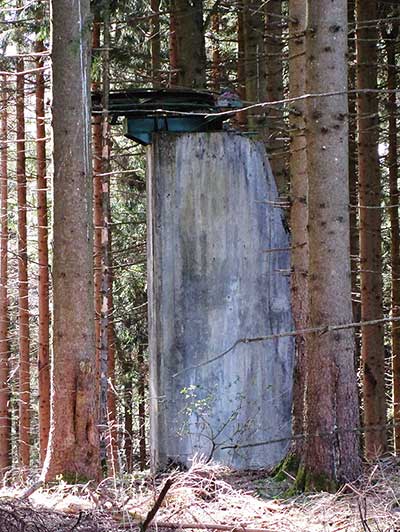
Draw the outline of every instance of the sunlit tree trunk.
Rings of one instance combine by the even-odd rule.
[[[37,184],[37,213],[38,229],[39,295],[39,319],[38,342],[38,375],[39,397],[39,439],[40,461],[43,465],[46,453],[50,426],[50,373],[49,350],[49,269],[48,246],[47,182],[46,173],[46,139],[45,116],[45,84],[43,70],[38,70],[36,77],[36,128]],[[45,49],[42,41],[37,41],[35,49],[38,54],[43,53]],[[39,56],[36,62],[36,69],[41,69],[44,63],[43,58]]]
[[[348,324],[352,319],[349,244],[348,142],[347,71],[347,1],[343,0],[333,3],[329,0],[307,1],[306,58],[307,94],[318,94],[336,92],[340,94],[328,98],[316,97],[308,99],[306,108],[309,222],[309,273],[308,282],[310,327],[320,327],[332,324]],[[354,480],[360,472],[357,428],[358,424],[358,405],[356,375],[354,368],[354,334],[351,329],[306,335],[306,401],[305,432],[311,436],[304,443],[304,464],[299,473],[299,480],[306,489],[335,489],[337,483]]]
[[[361,321],[377,320],[383,318],[382,291],[381,211],[381,188],[378,148],[379,142],[378,117],[378,101],[376,93],[364,92],[368,89],[377,90],[377,44],[378,32],[375,22],[369,22],[377,19],[377,0],[357,0],[356,6],[357,18],[357,90],[358,150],[359,185],[360,262],[361,306]],[[386,430],[385,364],[383,324],[362,327],[362,345],[361,349],[363,390],[363,411],[365,430],[365,452],[367,457],[372,458],[385,452],[387,447]]]
[[[113,276],[110,272],[110,286],[108,306],[109,311],[108,330],[108,393],[107,397],[108,411],[108,429],[109,433],[108,452],[108,470],[114,474],[119,470],[118,453],[118,435],[117,402],[116,379],[115,364],[116,366],[116,341],[113,317],[114,310],[113,305]],[[110,264],[112,267],[111,240],[111,231],[109,236],[110,260]]]
[[[138,402],[139,437],[140,469],[142,470],[146,469],[146,414],[145,410],[146,406],[146,399],[145,395],[146,383],[146,375],[143,352],[143,345],[138,345],[137,362],[138,378],[137,382]]]
[[[50,481],[60,474],[69,479],[99,479],[100,473],[98,424],[96,408],[94,317],[92,207],[92,177],[90,151],[89,58],[89,42],[90,6],[89,0],[53,0],[51,4],[52,12],[52,67],[53,83],[52,87],[54,182],[53,210],[54,214],[53,297],[54,302],[51,425],[48,449],[42,475],[43,480]]]
[[[291,260],[292,274],[292,310],[296,331],[307,328],[308,306],[308,235],[307,231],[308,215],[307,203],[308,189],[307,159],[305,129],[305,103],[300,100],[293,107],[290,114],[291,138],[289,163],[290,167],[291,201],[290,219],[292,242]],[[291,97],[295,98],[306,93],[305,62],[305,48],[306,0],[291,0],[289,4],[289,16],[290,20],[289,33],[289,87]],[[303,434],[305,379],[305,336],[296,336],[296,354],[293,397],[293,435]],[[296,456],[301,457],[303,439],[295,439],[294,444],[294,452]]]
[[[93,137],[93,212],[94,234],[94,288],[95,310],[95,335],[96,357],[96,394],[99,401],[100,395],[100,323],[102,299],[101,288],[101,281],[102,277],[101,268],[101,245],[102,223],[102,180],[101,176],[102,170],[102,115],[99,113],[95,113],[93,119],[92,133]],[[96,17],[93,27],[92,38],[92,49],[100,49],[100,40],[101,26]],[[99,91],[101,87],[99,80],[93,80],[92,87],[92,91]]]
[[[1,168],[0,193],[0,213],[1,217],[0,224],[0,476],[2,477],[11,465],[11,417],[9,401],[10,393],[8,380],[10,371],[9,318],[8,293],[8,143],[8,98],[9,90],[6,75],[1,82],[1,138],[2,142],[0,146]]]
[[[25,87],[24,74],[24,60],[19,58],[17,62],[17,101],[16,105],[17,127],[17,193],[18,215],[18,309],[19,341],[19,459],[22,466],[29,467],[30,457],[30,372],[29,347],[29,312],[28,289],[28,265],[27,242],[27,209],[26,186],[25,121],[25,98],[24,93]]]
[[[389,142],[387,163],[389,170],[389,210],[391,233],[391,267],[392,287],[391,298],[392,316],[400,319],[400,242],[399,209],[398,168],[397,114],[398,110],[396,93],[398,76],[396,62],[397,56],[396,49],[399,30],[398,21],[394,21],[392,31],[384,31],[386,53],[387,59],[387,78],[388,100],[387,105],[389,116]],[[400,454],[400,321],[392,323],[391,337],[392,345],[393,391],[393,412],[395,443],[396,454]]]

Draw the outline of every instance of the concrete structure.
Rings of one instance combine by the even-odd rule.
[[[294,343],[290,338],[238,345],[228,354],[211,363],[206,362],[224,351],[240,338],[251,337],[292,330],[290,304],[288,236],[282,222],[282,212],[273,203],[278,195],[262,143],[234,134],[218,132],[175,135],[158,133],[149,151],[148,208],[149,304],[150,336],[151,454],[154,468],[162,468],[173,462],[188,465],[195,454],[201,454],[237,468],[255,468],[275,465],[282,459],[289,445],[289,440],[252,448],[222,449],[223,445],[244,444],[290,436],[290,428]]]

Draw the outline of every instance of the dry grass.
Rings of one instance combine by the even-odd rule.
[[[249,529],[262,529],[268,532],[297,532],[301,531],[320,532],[400,532],[400,468],[393,458],[367,467],[364,475],[358,482],[345,486],[336,494],[321,493],[288,497],[284,495],[292,482],[279,483],[268,477],[265,471],[249,472],[234,472],[220,466],[195,463],[189,471],[172,473],[173,483],[151,525],[152,530],[159,528],[161,532],[170,529],[206,526],[210,529],[242,531]],[[54,531],[73,530],[79,532],[130,530],[137,530],[154,504],[166,477],[161,477],[156,480],[149,477],[132,476],[124,481],[107,480],[95,489],[90,486],[68,486],[62,483],[49,490],[40,489],[30,497],[29,505],[18,500],[18,490],[7,490],[7,498],[0,499],[0,532],[17,530]],[[10,524],[3,525],[3,520],[11,515],[26,521],[29,527],[12,528]]]

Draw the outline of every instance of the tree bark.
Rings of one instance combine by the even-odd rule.
[[[263,2],[260,0],[244,0],[243,9],[243,17],[245,60],[245,72],[246,100],[250,103],[265,101],[267,96],[266,92],[264,34],[264,23]],[[248,124],[250,128],[256,130],[265,128],[265,113],[258,110],[254,112],[248,112]]]
[[[219,13],[214,13],[211,18],[212,40],[212,63],[211,74],[212,90],[217,93],[220,92],[221,72],[221,58],[219,42],[218,38],[220,26],[220,18]]]
[[[152,83],[154,88],[160,87],[161,83],[161,53],[160,30],[160,19],[159,15],[160,5],[160,0],[151,0],[151,8],[153,15],[151,19],[151,30],[150,28],[151,35],[150,39],[151,47],[151,59],[152,79]]]
[[[203,0],[174,0],[175,8],[175,13],[177,52],[177,66],[178,70],[177,85],[188,88],[203,89],[206,87],[206,61],[204,32],[203,11]]]
[[[96,113],[93,119],[92,133],[93,139],[93,197],[94,249],[94,285],[95,329],[96,367],[96,392],[97,402],[99,402],[100,394],[100,323],[102,299],[101,288],[102,271],[101,270],[101,257],[102,250],[101,246],[102,224],[102,180],[101,176],[102,170],[102,114]],[[92,34],[92,48],[96,49],[100,48],[101,23],[95,18]],[[101,85],[98,79],[92,81],[92,91],[100,91]]]
[[[349,104],[349,186],[350,208],[350,248],[351,266],[353,318],[355,322],[361,321],[360,291],[359,282],[360,257],[359,242],[358,213],[358,184],[357,161],[356,122],[356,95],[351,93],[348,98]],[[348,40],[349,50],[349,91],[354,90],[356,84],[355,73],[355,30],[350,32]],[[355,9],[354,0],[348,0],[349,25],[355,28]],[[359,365],[360,345],[360,340],[358,331],[356,331],[356,337],[357,366]]]
[[[308,23],[306,35],[307,93],[343,92],[343,94],[326,98],[310,98],[307,102],[307,155],[309,186],[308,193],[309,215],[309,318],[311,327],[349,323],[352,319],[349,244],[348,141],[347,72],[347,1],[343,0],[333,3],[329,0],[308,1],[307,7]],[[356,376],[354,368],[354,337],[351,329],[321,334],[311,334],[306,337],[306,357],[307,373],[305,430],[309,436],[305,442],[304,455],[304,470],[299,471],[299,479],[306,489],[334,489],[338,483],[354,480],[360,472],[357,429],[358,425],[358,405]]]
[[[178,56],[177,45],[176,22],[176,13],[175,0],[170,0],[170,9],[169,32],[169,64],[170,70],[169,83],[170,87],[176,86],[178,81]]]
[[[25,86],[24,75],[20,74],[24,71],[24,60],[18,57],[17,62],[17,103],[16,107],[17,125],[17,191],[18,213],[18,309],[19,339],[19,456],[20,464],[24,467],[29,467],[30,457],[30,372],[29,347],[29,312],[28,289],[28,266],[27,243],[27,210],[26,187],[26,165],[25,142],[25,99],[24,92]]]
[[[362,92],[366,89],[377,89],[377,41],[378,35],[376,24],[368,21],[377,19],[377,2],[373,0],[357,0],[356,6],[357,18],[357,88],[359,92],[357,97],[358,145],[359,188],[360,260],[361,309],[362,321],[381,319],[383,315],[382,298],[381,212],[380,208],[381,190],[378,148],[379,142],[378,119],[378,103],[377,94]],[[383,324],[362,328],[362,345],[361,350],[363,390],[363,412],[365,431],[365,453],[367,457],[372,458],[385,452],[387,448],[386,429],[385,367]]]
[[[0,477],[11,467],[11,418],[9,405],[10,393],[8,380],[10,369],[9,320],[8,291],[8,180],[8,99],[9,90],[7,77],[5,75],[1,84],[2,95],[1,100],[1,137],[2,141],[0,154],[1,158],[1,169],[0,192],[1,199],[0,210],[1,217],[0,226]]]
[[[299,100],[294,106],[290,114],[290,126],[291,131],[290,158],[291,207],[290,219],[292,242],[291,262],[292,276],[292,308],[294,323],[297,330],[305,329],[308,324],[308,235],[307,231],[308,215],[307,199],[308,193],[307,159],[304,114],[305,116],[305,103]],[[305,0],[291,0],[289,6],[289,16],[290,20],[289,31],[289,88],[291,97],[297,97],[306,93],[305,62],[305,46],[306,4]],[[293,420],[292,429],[294,435],[303,434],[304,430],[305,358],[305,336],[296,336],[296,355],[294,377],[293,404]],[[296,439],[293,446],[294,455],[301,458],[303,440]]]
[[[283,99],[284,91],[283,68],[283,51],[282,28],[283,23],[282,14],[282,0],[270,0],[265,7],[266,28],[265,51],[267,100],[271,102]],[[282,106],[275,106],[268,109],[267,116],[269,135],[267,139],[267,148],[273,174],[277,183],[279,193],[284,195],[288,193],[287,155],[285,151],[284,131],[285,127],[283,116],[283,110]]]
[[[54,196],[53,200],[54,218],[53,294],[54,304],[51,427],[48,449],[42,475],[43,480],[50,481],[60,474],[69,479],[96,479],[100,478],[99,443],[96,410],[93,270],[92,199],[92,178],[90,158],[89,53],[89,40],[90,9],[89,0],[52,0],[52,13],[53,102],[54,162]]]
[[[36,62],[37,73],[36,78],[36,134],[37,140],[36,145],[37,167],[37,205],[38,239],[39,283],[38,291],[39,295],[38,369],[39,405],[39,441],[40,463],[43,464],[47,448],[50,425],[50,372],[49,349],[49,325],[50,321],[49,310],[49,272],[48,239],[47,187],[46,165],[45,92],[45,83],[42,68],[44,63],[43,58],[39,56]],[[41,53],[45,51],[43,41],[38,41],[35,48],[36,52]]]
[[[144,365],[143,346],[139,345],[137,356],[137,364],[138,378],[137,382],[138,402],[139,437],[139,454],[140,468],[142,471],[146,469],[146,415],[145,411],[146,403],[145,393],[146,385],[146,374]]]
[[[245,48],[244,25],[244,20],[243,5],[240,5],[237,13],[237,36],[238,44],[237,67],[237,86],[238,94],[242,101],[246,101],[246,80],[245,57]],[[236,120],[241,127],[245,126],[247,122],[246,112],[239,112],[236,116]]]
[[[389,170],[389,212],[391,232],[391,297],[392,317],[400,318],[400,236],[399,213],[398,167],[397,114],[398,109],[396,97],[397,82],[398,78],[396,62],[397,57],[396,48],[396,42],[399,32],[398,21],[394,21],[392,31],[384,31],[385,44],[387,60],[387,78],[388,100],[387,105],[389,116],[389,142],[387,162]],[[393,322],[391,330],[393,386],[393,404],[394,438],[396,455],[400,453],[400,326],[398,322]]]

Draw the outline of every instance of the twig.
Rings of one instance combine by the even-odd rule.
[[[40,480],[35,483],[23,491],[21,495],[19,496],[19,500],[25,500],[27,499],[44,484],[42,480]]]
[[[268,532],[268,529],[260,528],[250,528],[242,526],[227,525],[223,525],[214,523],[177,523],[161,522],[157,521],[156,525],[159,527],[174,529],[197,529],[218,530],[236,532]]]
[[[174,479],[168,478],[165,483],[154,505],[148,513],[144,521],[140,526],[141,532],[145,532],[148,527],[154,518],[162,503],[167,493],[174,482]]]
[[[379,325],[390,322],[400,321],[400,317],[388,317],[374,320],[355,322],[339,325],[327,325],[292,331],[285,332],[256,337],[240,338],[236,340],[233,344],[224,351],[199,364],[184,368],[173,375],[174,378],[187,371],[198,369],[214,362],[222,358],[230,353],[240,344],[248,344],[258,342],[277,340],[277,339],[300,336],[317,333],[320,335],[330,332],[368,326]]]

